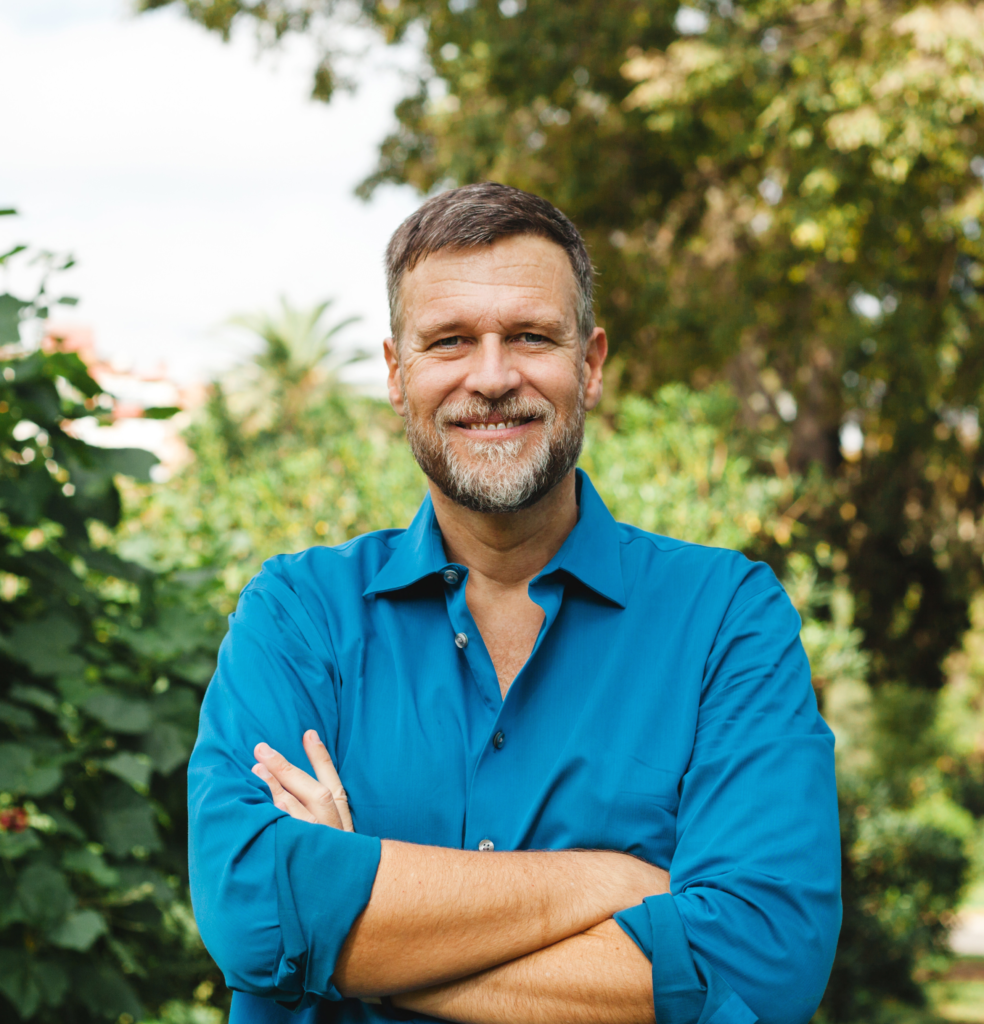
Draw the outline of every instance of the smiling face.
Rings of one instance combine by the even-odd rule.
[[[401,284],[402,330],[400,341],[386,340],[390,401],[405,419],[409,442],[420,467],[445,495],[466,508],[485,513],[515,512],[533,505],[573,470],[581,449],[585,410],[595,407],[601,396],[601,369],[607,349],[604,331],[596,328],[584,346],[577,334],[577,297],[574,274],[563,248],[534,234],[505,237],[490,246],[434,252],[405,274]]]

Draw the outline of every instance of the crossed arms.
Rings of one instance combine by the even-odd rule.
[[[337,961],[334,982],[343,995],[367,998],[391,995],[394,1006],[466,1024],[528,1021],[532,1024],[577,1024],[602,1021],[623,1024],[654,1021],[651,963],[611,916],[649,896],[669,891],[668,873],[633,857],[608,851],[568,851],[493,853],[454,850],[385,840],[369,902],[350,930]],[[347,797],[327,750],[313,729],[304,734],[303,745],[316,774],[313,778],[264,743],[257,745],[255,773],[269,785],[276,806],[298,820],[353,832]]]

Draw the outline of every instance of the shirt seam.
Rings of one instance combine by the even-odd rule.
[[[275,601],[292,623],[298,625],[295,618],[273,590],[266,586],[264,581],[254,578],[243,591],[241,597],[245,597],[248,592],[262,591],[267,594]],[[338,662],[337,651],[329,624],[326,619],[324,626],[325,635],[327,642],[328,653],[337,672]],[[303,630],[298,627],[300,638],[303,644],[313,655],[317,656]],[[308,614],[299,595],[285,583],[282,583],[298,601],[306,614]],[[312,625],[317,629],[316,623],[308,616]]]

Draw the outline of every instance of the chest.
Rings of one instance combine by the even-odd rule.
[[[359,642],[341,653],[336,720],[325,724],[325,734],[336,737],[334,755],[350,797],[357,831],[412,842],[474,849],[487,838],[499,849],[610,848],[634,853],[657,863],[668,863],[675,841],[675,822],[680,786],[692,748],[699,692],[701,655],[692,644],[668,645],[653,624],[627,618],[624,610],[590,601],[565,601],[552,622],[543,620],[522,637],[529,646],[503,700],[493,651],[498,631],[481,629],[465,605],[388,603]]]

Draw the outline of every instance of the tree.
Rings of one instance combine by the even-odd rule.
[[[178,579],[162,580],[106,547],[121,512],[117,475],[144,479],[156,458],[138,449],[98,449],[77,438],[74,427],[81,419],[107,416],[113,405],[75,353],[21,343],[20,336],[48,315],[46,284],[33,300],[0,294],[0,830],[0,1017],[81,1024],[109,1019],[131,1024],[179,990],[204,996],[219,978],[197,936],[187,894],[184,764],[194,740],[201,689],[212,672],[219,623],[195,613],[194,590]],[[23,251],[20,247],[0,258],[5,263]]]
[[[941,661],[967,626],[966,601],[980,582],[981,531],[976,406],[984,372],[979,338],[984,157],[975,157],[984,99],[984,29],[976,8],[954,3],[724,2],[684,8],[654,0],[580,0],[559,6],[546,0],[391,0],[360,5],[363,17],[394,42],[412,25],[425,26],[428,64],[417,91],[398,106],[399,129],[382,144],[380,165],[364,187],[407,181],[423,191],[491,177],[537,191],[564,208],[583,229],[600,272],[599,312],[623,361],[622,381],[641,391],[673,379],[700,385],[727,378],[742,397],[746,424],[788,423],[794,469],[818,460],[838,481],[837,500],[804,532],[844,548],[876,679],[938,687]],[[254,4],[232,0],[188,0],[190,16],[228,34],[237,20],[252,19],[279,36],[297,30],[331,39],[341,11],[334,2]],[[847,462],[838,447],[841,428],[847,429]]]
[[[285,298],[281,298],[278,313],[245,314],[232,318],[231,323],[247,329],[262,340],[263,347],[253,360],[241,364],[226,383],[224,390],[232,395],[242,413],[243,429],[248,433],[261,429],[282,433],[294,430],[300,417],[309,406],[319,404],[339,386],[337,370],[367,356],[361,350],[346,358],[339,357],[334,350],[335,336],[360,318],[350,317],[329,326],[323,321],[333,300],[323,301],[308,309],[294,307]]]

